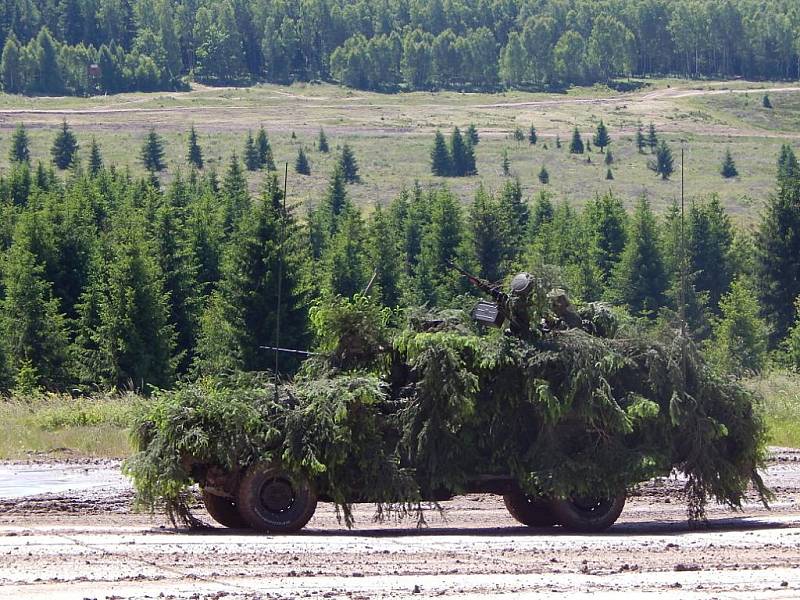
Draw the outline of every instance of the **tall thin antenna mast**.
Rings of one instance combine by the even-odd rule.
[[[682,140],[681,149],[681,205],[680,228],[680,253],[681,275],[679,307],[680,314],[681,340],[682,377],[685,386],[686,378],[686,336],[687,332],[686,311],[686,292],[687,286],[685,232],[685,189],[684,166],[684,146]]]
[[[280,236],[278,248],[277,265],[277,287],[276,311],[275,344],[274,359],[275,395],[277,400],[278,396],[280,332],[282,297],[282,284],[283,254],[285,238],[286,204],[288,180],[288,162],[285,163],[284,186],[282,204],[282,209],[280,217]]]

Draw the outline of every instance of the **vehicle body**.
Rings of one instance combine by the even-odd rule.
[[[187,458],[184,468],[202,488],[205,505],[210,515],[221,524],[231,527],[247,527],[275,533],[288,533],[300,530],[312,517],[318,500],[347,504],[365,502],[388,504],[407,502],[407,498],[383,498],[353,496],[333,498],[325,493],[324,484],[313,477],[287,471],[276,461],[256,462],[232,472]],[[456,487],[426,485],[425,466],[408,459],[403,466],[415,473],[422,472],[416,479],[420,502],[436,502],[448,500],[459,493],[483,493],[501,495],[511,515],[522,524],[533,527],[563,526],[573,530],[589,532],[605,530],[616,521],[625,503],[625,487],[612,494],[606,492],[560,497],[532,496],[525,492],[525,485],[493,460],[486,460],[479,452]],[[543,331],[555,328],[581,327],[591,323],[582,321],[563,293],[551,294],[552,308],[550,323],[543,320],[532,327],[530,323],[530,298],[538,293],[539,301],[546,297],[537,281],[525,272],[511,281],[511,294],[505,294],[499,288],[479,279],[452,265],[474,285],[493,298],[493,302],[480,301],[472,313],[472,319],[486,326],[501,327],[507,322],[510,326],[505,335],[522,341],[541,337]],[[389,396],[394,403],[404,402],[404,392],[420,377],[409,364],[400,360],[387,378],[386,384],[391,390]],[[482,423],[457,432],[459,447],[471,446],[469,440],[483,440],[490,424]],[[435,329],[444,323],[438,320],[424,322],[422,330]],[[512,419],[525,417],[511,413],[502,418]],[[391,431],[387,435],[400,437],[398,432]]]

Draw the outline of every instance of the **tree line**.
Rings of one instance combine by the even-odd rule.
[[[591,199],[581,211],[541,190],[531,200],[524,198],[519,182],[510,177],[495,194],[480,185],[467,205],[444,187],[411,187],[365,216],[350,200],[347,159],[337,160],[325,194],[307,210],[285,206],[277,174],[268,175],[260,195],[250,195],[241,162],[234,154],[223,174],[194,168],[163,186],[155,175],[138,178],[104,163],[99,145],[93,144],[89,169],[77,163],[62,177],[51,167],[19,159],[0,179],[0,388],[16,390],[170,386],[179,378],[226,370],[271,370],[274,355],[262,347],[274,344],[278,318],[283,346],[303,349],[310,346],[309,308],[338,295],[349,297],[362,292],[375,275],[369,294],[384,306],[398,308],[420,305],[465,306],[474,290],[446,265],[451,259],[489,281],[500,281],[522,268],[546,275],[581,301],[610,300],[646,327],[673,326],[684,295],[688,327],[699,342],[707,341],[719,364],[737,373],[761,370],[770,350],[800,370],[800,304],[800,168],[791,147],[784,146],[779,158],[776,190],[766,202],[761,223],[755,231],[735,227],[716,197],[695,200],[689,206],[684,229],[686,244],[682,253],[680,212],[675,204],[662,216],[655,215],[645,197],[638,200],[631,212],[611,193]],[[278,316],[277,286],[284,293]],[[284,358],[284,367],[291,370],[293,358]]]
[[[211,83],[279,82],[333,80],[352,87],[377,90],[440,89],[554,88],[603,81],[619,76],[676,74],[691,77],[735,77],[786,79],[800,78],[800,14],[789,1],[764,3],[753,0],[553,0],[396,0],[388,3],[365,0],[196,0],[189,2],[161,0],[8,0],[0,5],[0,77],[4,91],[17,93],[76,94],[176,88],[185,76]]]

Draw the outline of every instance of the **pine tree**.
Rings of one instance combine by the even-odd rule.
[[[654,124],[651,122],[648,129],[647,145],[650,149],[650,153],[654,153],[659,144],[659,142]]]
[[[508,241],[505,245],[502,272],[509,273],[518,263],[527,240],[530,217],[530,212],[527,203],[523,198],[522,187],[518,178],[505,182],[498,201],[502,219],[503,234]]]
[[[192,364],[198,332],[200,304],[201,300],[198,294],[197,277],[199,273],[198,265],[189,245],[189,231],[184,220],[180,197],[182,182],[176,178],[162,204],[156,211],[153,222],[153,239],[160,270],[163,275],[163,288],[166,294],[169,312],[168,321],[175,333],[174,359],[177,373],[184,374]]]
[[[421,294],[420,300],[433,302],[440,305],[446,305],[458,294],[467,291],[461,279],[446,266],[448,261],[460,262],[459,257],[463,249],[464,229],[460,205],[456,197],[446,190],[438,190],[430,193],[430,223],[424,231],[421,243],[420,262],[416,271],[416,286]]]
[[[499,281],[504,274],[502,270],[503,263],[510,252],[506,249],[513,241],[506,235],[504,219],[500,204],[481,186],[476,193],[470,211],[469,220],[470,240],[472,248],[472,257],[478,268],[478,276],[491,281]]]
[[[162,172],[166,167],[164,160],[164,146],[162,138],[156,133],[155,128],[151,128],[146,138],[141,150],[140,157],[143,165],[146,170],[151,173]]]
[[[52,296],[51,285],[46,281],[44,266],[28,248],[30,240],[21,239],[18,232],[14,237],[14,242],[5,256],[2,279],[4,296],[0,303],[0,329],[3,335],[3,342],[12,373],[20,384],[23,377],[34,382],[37,387],[55,388],[63,385],[69,380],[69,364],[67,327],[57,299]]]
[[[793,179],[784,179],[779,182],[779,189],[777,194],[770,196],[756,238],[756,266],[758,291],[762,314],[770,325],[772,330],[770,339],[773,346],[785,337],[793,320],[792,308],[794,300],[800,295],[800,181]]]
[[[515,141],[519,144],[520,142],[524,141],[525,137],[525,135],[523,131],[520,127],[516,127],[513,133],[513,137]]]
[[[256,141],[255,141],[258,152],[258,159],[260,168],[265,168],[269,171],[275,171],[276,169],[272,149],[266,132],[263,126],[261,126],[256,136]]]
[[[376,204],[369,227],[367,250],[370,264],[377,274],[373,290],[373,296],[379,295],[382,305],[394,308],[400,303],[402,295],[401,278],[402,273],[399,250],[399,229],[393,227],[389,219],[380,205]]]
[[[538,174],[538,179],[541,184],[545,185],[549,183],[549,174],[545,166],[543,164]]]
[[[475,125],[471,123],[468,127],[466,131],[466,137],[472,145],[474,147],[478,145],[480,140],[479,135],[477,129]]]
[[[594,144],[599,147],[602,154],[605,148],[611,143],[611,139],[608,133],[607,127],[605,125],[602,119],[601,119],[594,137]]]
[[[224,208],[224,230],[226,233],[231,231],[237,223],[242,215],[247,211],[250,204],[250,199],[248,191],[247,181],[237,156],[234,151],[231,158],[223,180],[222,189]]]
[[[310,164],[302,146],[298,149],[298,154],[295,163],[295,170],[298,174],[305,175],[310,175],[311,171]]]
[[[611,165],[614,161],[613,153],[612,152],[610,147],[606,153],[604,161],[606,165]]]
[[[632,313],[638,316],[647,316],[654,317],[659,309],[665,304],[666,280],[665,267],[659,245],[657,224],[647,199],[642,197],[637,204],[631,220],[626,245],[619,262],[613,270],[611,295],[616,301],[626,304]]]
[[[355,156],[349,145],[345,143],[342,148],[342,152],[339,161],[343,176],[346,183],[356,183],[360,181],[359,170]]]
[[[245,165],[248,171],[256,171],[261,167],[259,153],[257,148],[251,131],[248,131],[245,142],[244,157]]]
[[[28,163],[30,162],[30,157],[29,142],[26,128],[23,123],[19,123],[16,128],[12,137],[11,146],[9,152],[9,159],[11,162]]]
[[[648,146],[648,142],[645,137],[643,131],[643,126],[640,120],[637,125],[637,130],[635,140],[637,149],[639,153],[643,153],[646,146]]]
[[[221,279],[201,320],[201,335],[198,344],[198,365],[201,371],[214,374],[231,369],[250,371],[265,371],[274,369],[274,354],[260,348],[265,345],[274,345],[278,314],[276,309],[278,280],[278,261],[281,260],[280,345],[295,348],[306,348],[308,343],[307,299],[301,283],[301,273],[305,267],[306,253],[303,240],[293,219],[281,211],[282,193],[276,176],[271,174],[263,196],[251,204],[240,220],[223,257]],[[282,369],[291,370],[297,363],[290,358],[281,358]],[[285,230],[280,225],[284,218]],[[282,240],[282,229],[286,237]]]
[[[348,203],[338,217],[336,229],[323,253],[322,261],[326,276],[324,287],[327,293],[348,298],[363,291],[369,279],[369,274],[365,227],[360,212],[353,205]]]
[[[328,193],[326,197],[326,203],[329,208],[331,213],[334,217],[338,217],[343,211],[348,202],[345,184],[345,178],[344,173],[338,164],[334,169],[328,188]]]
[[[790,369],[796,373],[800,373],[800,296],[795,302],[795,308],[796,320],[783,344],[783,347],[786,354],[786,360]]]
[[[78,150],[78,144],[76,138],[65,119],[63,120],[61,128],[56,136],[51,149],[51,155],[54,163],[59,169],[63,170],[69,168],[75,160],[76,154]]]
[[[789,144],[783,143],[778,161],[777,175],[778,183],[794,179],[800,178],[800,166],[794,152]]]
[[[433,175],[444,177],[450,176],[452,172],[452,159],[444,137],[438,129],[435,134],[434,146],[431,151],[431,171]]]
[[[81,352],[88,364],[95,365],[98,372],[91,374],[91,380],[113,386],[145,390],[148,386],[167,387],[173,383],[175,362],[173,356],[175,333],[169,322],[168,294],[164,290],[163,275],[157,261],[155,248],[145,235],[145,227],[140,217],[128,210],[121,214],[113,229],[113,235],[104,269],[97,271],[82,299],[79,309],[82,321],[91,325],[81,339]]]
[[[768,95],[765,93],[763,96],[762,100],[762,104],[763,108],[770,109],[774,108],[773,107],[770,100]]]
[[[727,148],[725,154],[722,165],[721,170],[721,174],[725,179],[736,177],[738,176],[738,171],[737,169],[729,148]]]
[[[452,175],[460,177],[463,176],[470,176],[476,174],[475,160],[473,146],[469,141],[465,142],[458,127],[455,127],[451,135],[450,144],[450,154],[452,162]]]
[[[662,180],[667,180],[674,171],[674,167],[673,158],[671,150],[664,140],[661,140],[658,145],[655,159],[648,165],[650,169],[654,171],[661,176]]]
[[[740,376],[761,372],[766,365],[768,332],[767,325],[759,315],[759,307],[756,294],[744,280],[737,280],[732,285],[729,293],[722,298],[720,305],[722,317],[713,327],[713,342],[710,347],[711,358],[725,371]]]
[[[614,176],[611,168],[609,167],[607,170],[607,171],[605,179],[608,180],[613,180],[614,178]]]
[[[529,129],[528,138],[529,143],[532,145],[536,145],[538,140],[537,132],[535,126],[531,125]]]
[[[572,136],[569,148],[569,152],[572,154],[584,154],[584,145],[579,131],[577,127],[575,127]]]
[[[510,176],[510,162],[507,149],[504,148],[502,158],[502,169],[503,175],[507,177]]]
[[[627,242],[628,215],[621,200],[610,192],[589,202],[583,214],[583,218],[594,240],[594,254],[593,258],[601,272],[601,276],[604,283],[610,282],[614,271],[621,258]]]
[[[104,164],[99,144],[97,143],[96,138],[92,137],[90,148],[89,163],[89,171],[93,176],[97,176],[102,169]]]
[[[329,146],[326,135],[323,129],[321,127],[319,131],[318,142],[318,151],[324,153],[329,153]]]
[[[560,149],[562,146],[560,138],[560,137],[557,133],[555,144],[556,144],[556,148]]]
[[[550,193],[542,190],[536,197],[534,203],[533,212],[530,219],[530,225],[532,237],[537,237],[543,228],[549,223],[553,222],[554,212],[554,208],[551,199]]]
[[[192,124],[190,129],[188,142],[187,161],[188,163],[198,169],[203,169],[204,162],[203,161],[202,150],[199,145],[198,138],[194,125]]]
[[[709,306],[715,313],[722,296],[728,289],[733,278],[732,268],[729,257],[733,240],[733,227],[717,196],[713,196],[705,202],[694,201],[689,211],[686,237],[687,241],[687,252],[690,272],[695,274],[694,284],[699,292],[708,293]]]

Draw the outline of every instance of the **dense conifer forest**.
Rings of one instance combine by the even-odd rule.
[[[800,8],[792,0],[600,0],[161,0],[7,0],[0,5],[0,81],[5,92],[31,94],[86,94],[176,89],[193,80],[215,84],[328,80],[352,87],[388,91],[407,89],[554,89],[630,76],[742,77],[768,79],[797,79],[800,75]]]
[[[681,302],[681,273],[686,281],[686,316],[693,338],[708,347],[712,362],[725,371],[743,374],[761,371],[770,359],[800,369],[800,167],[788,144],[777,159],[777,179],[756,228],[737,227],[714,195],[688,202],[682,245],[680,212],[676,203],[664,215],[655,214],[645,197],[636,201],[632,212],[612,193],[590,199],[582,209],[552,198],[544,184],[531,198],[524,196],[519,182],[510,176],[495,194],[479,185],[472,198],[458,198],[444,186],[413,186],[362,213],[349,198],[360,177],[357,156],[343,143],[326,192],[312,207],[284,206],[282,184],[273,170],[258,195],[249,193],[242,160],[233,154],[223,172],[203,168],[202,149],[190,131],[185,172],[173,171],[169,182],[159,175],[164,150],[156,130],[144,136],[140,158],[150,171],[141,179],[104,161],[101,147],[64,123],[54,130],[51,157],[30,156],[25,128],[19,126],[10,149],[13,165],[0,179],[0,388],[25,393],[38,389],[69,390],[169,387],[181,378],[233,370],[270,370],[274,355],[263,347],[275,343],[277,288],[282,287],[280,344],[288,348],[309,349],[313,306],[362,292],[374,276],[370,297],[391,310],[422,304],[470,308],[475,299],[467,282],[445,266],[450,259],[494,283],[524,268],[566,289],[579,303],[605,299],[622,308],[630,322],[646,328],[673,327]],[[263,168],[272,159],[267,132],[261,129],[251,139],[253,168]],[[77,147],[89,148],[87,164],[74,159]],[[469,145],[479,137],[474,128],[466,135]],[[289,371],[297,364],[287,356],[283,367]],[[328,137],[320,131],[319,141],[328,149]]]

